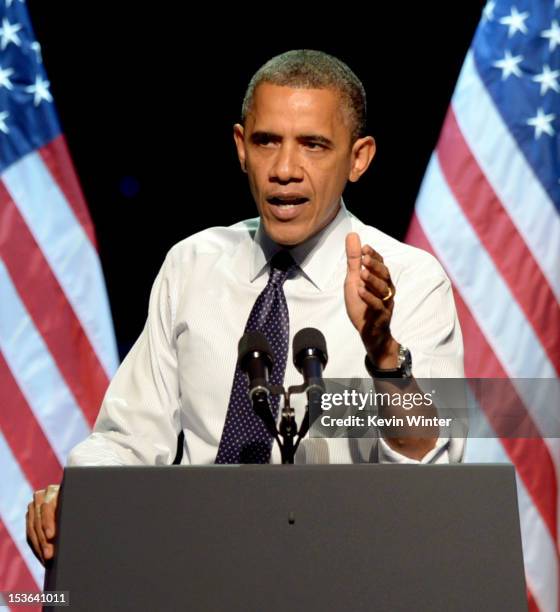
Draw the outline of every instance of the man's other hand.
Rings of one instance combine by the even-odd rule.
[[[34,493],[32,502],[28,504],[28,509],[26,515],[26,526],[27,540],[35,555],[43,565],[49,560],[54,557],[54,540],[56,532],[55,513],[58,500],[59,485],[49,485],[47,489],[38,490]]]
[[[388,269],[384,264],[382,257],[369,245],[362,246],[359,235],[351,232],[346,238],[347,272],[344,287],[346,309],[352,323],[359,333],[370,357],[380,368],[396,368],[398,344],[393,340],[390,331],[390,323],[394,304],[393,299],[395,289],[391,280]]]

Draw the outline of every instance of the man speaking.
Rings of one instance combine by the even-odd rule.
[[[368,168],[375,154],[375,139],[365,134],[366,100],[362,83],[344,63],[320,51],[289,51],[268,61],[252,78],[243,102],[241,123],[234,126],[234,139],[241,168],[247,175],[259,217],[227,227],[213,227],[185,239],[171,249],[154,284],[145,328],[110,384],[92,434],[71,452],[68,465],[170,465],[176,454],[178,433],[184,431],[183,464],[279,462],[280,456],[269,433],[250,408],[246,378],[237,365],[237,341],[245,331],[258,330],[266,335],[275,357],[270,381],[287,386],[302,382],[289,354],[294,333],[307,326],[322,330],[329,348],[328,377],[335,378],[401,377],[438,378],[463,376],[462,341],[450,283],[439,264],[427,253],[401,243],[350,215],[341,198],[347,181],[356,182]],[[422,437],[355,439],[305,439],[299,447],[295,463],[411,462],[440,462],[460,461],[464,440],[440,438],[437,429]],[[36,492],[27,515],[28,540],[42,561],[53,557],[54,519],[57,491]],[[207,202],[208,207],[235,206],[235,201]],[[303,417],[304,401],[295,405],[297,421]],[[276,416],[279,408],[277,400],[271,404]]]

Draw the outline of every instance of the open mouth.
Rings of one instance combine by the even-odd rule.
[[[309,201],[309,198],[302,196],[270,196],[267,198],[267,202],[275,206],[286,207],[294,207],[305,203]]]
[[[310,198],[300,193],[295,192],[289,193],[277,193],[270,194],[265,201],[270,205],[268,210],[270,215],[279,222],[292,222],[302,215],[307,209],[306,204],[310,202]]]

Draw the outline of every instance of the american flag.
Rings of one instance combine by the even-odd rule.
[[[465,344],[465,368],[468,377],[557,378],[560,370],[560,0],[499,0],[488,2],[461,71],[436,149],[432,155],[418,198],[407,241],[435,254],[445,267],[453,283]],[[530,610],[559,611],[559,496],[560,440],[547,436],[544,414],[560,411],[560,406],[547,404],[546,399],[523,396],[523,389],[518,389],[535,435],[526,439],[469,439],[466,461],[489,462],[512,462],[516,467],[525,570]]]
[[[60,481],[67,454],[71,448],[89,434],[108,382],[118,363],[109,307],[92,225],[60,128],[42,59],[40,45],[35,39],[25,4],[20,0],[0,0],[0,591],[36,591],[42,589],[43,570],[26,544],[24,516],[33,491]]]

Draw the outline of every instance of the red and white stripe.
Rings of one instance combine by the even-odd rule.
[[[560,371],[560,220],[556,209],[509,132],[479,76],[470,52],[464,64],[436,149],[430,161],[417,202],[407,241],[433,253],[443,264],[452,280],[465,343],[465,369],[467,376],[485,378],[556,378]],[[529,393],[527,386],[512,381],[513,388],[525,410],[528,427],[534,434],[528,439],[470,439],[467,444],[467,461],[512,462],[516,467],[523,547],[530,609],[557,612],[559,608],[559,512],[560,446],[558,439],[545,437],[550,431],[550,410],[556,410],[541,393]],[[488,412],[487,418],[492,426],[492,415]]]
[[[61,136],[44,147],[29,154],[8,168],[0,178],[0,382],[2,401],[0,416],[0,565],[0,592],[42,589],[43,571],[26,543],[24,516],[33,491],[59,481],[69,450],[89,434],[110,378],[118,363],[109,307],[92,225],[63,137]]]

